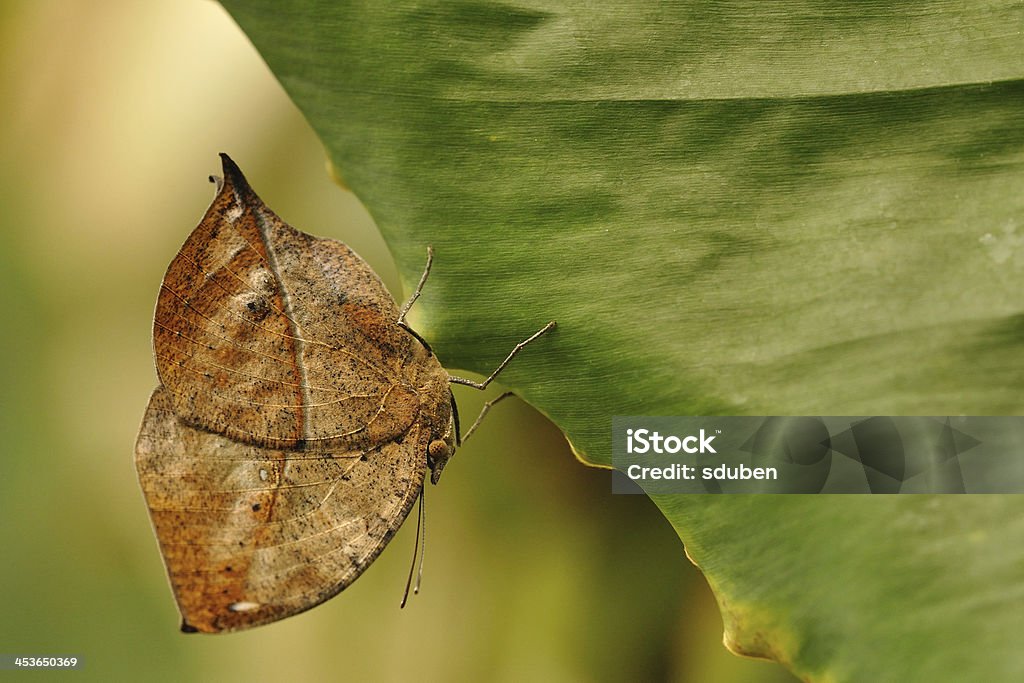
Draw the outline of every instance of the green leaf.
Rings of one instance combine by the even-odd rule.
[[[1019,46],[1024,7],[1008,0],[957,3],[721,2],[708,3],[438,2],[351,3],[320,0],[224,2],[320,136],[336,169],[372,212],[409,285],[419,276],[427,243],[434,245],[438,260],[413,322],[447,365],[487,374],[513,344],[555,318],[559,327],[512,363],[501,380],[550,417],[588,463],[609,465],[611,416],[637,414],[1009,414],[1021,412],[1024,258],[1024,53]],[[777,658],[811,680],[1010,680],[1023,679],[1024,501],[1016,497],[658,497],[657,501],[717,593],[734,650]]]

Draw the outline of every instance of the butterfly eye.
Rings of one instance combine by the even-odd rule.
[[[428,445],[428,454],[434,463],[442,463],[447,460],[450,452],[448,444],[444,441],[440,439],[435,439]]]
[[[435,439],[428,444],[427,453],[427,465],[431,472],[431,483],[437,484],[441,474],[452,454],[452,449],[449,443],[442,439]]]

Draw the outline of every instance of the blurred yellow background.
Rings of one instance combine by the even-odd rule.
[[[424,590],[403,612],[397,608],[412,553],[413,525],[407,525],[368,572],[340,596],[305,614],[250,632],[216,637],[183,635],[131,462],[134,439],[150,392],[156,384],[150,342],[152,311],[165,268],[214,195],[206,175],[219,172],[218,151],[229,151],[270,206],[295,227],[348,242],[400,295],[396,271],[372,221],[353,196],[331,184],[319,143],[246,39],[220,6],[208,0],[75,2],[38,0],[0,4],[0,141],[0,294],[3,348],[0,354],[0,555],[0,654],[77,654],[86,660],[75,680],[303,680],[792,681],[778,665],[736,658],[721,646],[721,620],[703,578],[688,562],[672,529],[645,497],[611,496],[609,474],[577,464],[556,428],[519,401],[503,403],[450,465],[440,486],[428,491],[428,538]],[[455,391],[468,421],[483,403],[473,390]]]

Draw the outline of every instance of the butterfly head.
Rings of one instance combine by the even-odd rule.
[[[444,438],[436,438],[429,443],[427,451],[427,464],[431,471],[431,483],[436,485],[440,479],[441,473],[455,451],[454,443],[450,434],[446,434]]]

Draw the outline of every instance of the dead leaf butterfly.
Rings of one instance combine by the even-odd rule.
[[[135,447],[135,464],[182,619],[182,631],[212,633],[238,630],[272,622],[309,609],[342,591],[371,564],[399,528],[422,493],[425,473],[435,484],[460,441],[457,411],[450,383],[484,388],[521,348],[555,326],[553,322],[516,347],[486,381],[478,383],[448,375],[424,341],[404,323],[429,273],[432,251],[416,292],[400,310],[372,269],[347,246],[337,241],[313,237],[289,226],[263,204],[228,155],[222,155],[224,175],[212,205],[169,266],[161,286],[154,319],[153,344],[160,385],[152,394]]]

